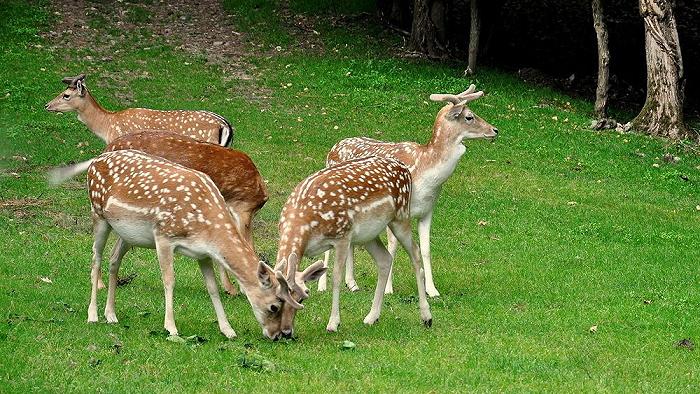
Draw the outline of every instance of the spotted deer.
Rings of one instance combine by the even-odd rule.
[[[156,249],[161,270],[165,294],[165,312],[164,327],[172,335],[178,334],[174,319],[173,304],[174,279],[173,256],[175,252],[198,260],[217,318],[220,330],[227,338],[233,338],[236,334],[229,324],[219,297],[212,266],[212,261],[222,266],[235,276],[267,338],[275,340],[280,338],[281,309],[286,306],[296,309],[304,308],[291,295],[289,282],[295,283],[297,271],[291,271],[290,277],[260,261],[249,243],[244,241],[238,230],[238,225],[227,209],[225,200],[211,179],[202,173],[161,158],[133,150],[120,150],[103,153],[92,161],[88,169],[87,182],[91,206],[94,233],[91,300],[88,310],[88,322],[97,322],[97,285],[104,246],[110,231],[115,231],[125,244]],[[118,268],[111,263],[105,316],[108,323],[116,323],[115,304],[116,273]]]
[[[268,200],[267,188],[257,168],[249,156],[238,150],[226,148],[218,145],[200,142],[191,138],[169,132],[157,131],[149,131],[124,135],[114,140],[105,148],[105,152],[120,150],[132,149],[163,158],[187,167],[207,174],[218,188],[223,196],[230,211],[236,220],[238,230],[245,240],[252,245],[252,220],[254,216]],[[86,170],[95,159],[68,166],[56,168],[49,172],[50,183],[58,184]],[[129,251],[127,246],[120,237],[116,242],[110,259],[119,267],[123,256]],[[234,295],[238,292],[232,284],[224,267],[219,265],[222,284],[227,293]],[[100,276],[98,280],[98,288],[105,288]]]
[[[176,110],[165,111],[140,108],[131,108],[114,112],[105,110],[93,97],[85,84],[85,74],[81,74],[76,77],[65,77],[62,82],[68,85],[64,91],[45,105],[45,109],[51,112],[77,112],[78,119],[82,122],[96,135],[107,143],[123,135],[138,131],[155,130],[167,130],[202,141],[218,144],[224,146],[230,146],[234,130],[230,124],[224,117],[208,111]]]
[[[297,185],[283,207],[279,224],[280,242],[277,258],[277,268],[287,266],[294,267],[301,256],[315,256],[331,248],[336,249],[336,264],[334,268],[332,306],[331,313],[327,328],[329,332],[337,331],[340,321],[339,301],[340,289],[339,274],[343,268],[345,257],[352,251],[352,245],[363,245],[374,259],[379,272],[371,310],[364,320],[366,324],[374,324],[379,318],[386,284],[391,266],[391,256],[379,239],[379,233],[389,226],[400,242],[410,255],[417,282],[421,318],[426,326],[432,325],[432,318],[426,296],[423,273],[420,267],[420,254],[418,246],[412,241],[409,207],[411,192],[411,174],[405,166],[396,160],[373,156],[349,161],[318,171]],[[282,322],[282,336],[293,336],[293,324],[296,311],[291,304],[285,307]],[[294,293],[295,298],[303,298],[303,294]],[[321,274],[326,271],[316,270],[315,274]],[[322,266],[320,261],[314,265]]]
[[[328,167],[351,159],[373,155],[395,159],[406,165],[410,171],[413,180],[410,207],[411,218],[417,218],[420,247],[425,273],[427,294],[432,297],[440,296],[433,279],[430,251],[430,232],[434,207],[444,182],[451,176],[466,149],[462,140],[483,138],[492,139],[497,136],[498,130],[469,109],[466,104],[483,96],[483,91],[476,91],[473,83],[467,90],[459,94],[431,94],[430,100],[447,103],[438,113],[434,122],[432,138],[424,145],[413,142],[384,142],[368,138],[360,137],[344,139],[333,146],[327,156],[326,163]],[[345,275],[346,285],[353,291],[359,289],[354,278],[352,253],[349,253]],[[391,228],[387,230],[389,252],[394,259],[397,243]],[[385,293],[393,293],[392,279],[390,273]],[[326,279],[325,275],[319,279],[319,291],[326,289]],[[326,252],[325,265],[327,266],[330,252]]]

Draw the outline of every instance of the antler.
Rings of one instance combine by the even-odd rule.
[[[287,276],[286,278],[291,287],[291,289],[299,294],[302,300],[308,298],[308,295],[298,283],[296,279],[296,273],[298,270],[299,259],[296,253],[292,252],[289,256],[287,260]]]
[[[75,88],[77,84],[78,81],[81,81],[85,79],[86,75],[82,73],[75,77],[63,77],[62,82],[66,84],[71,88]]]
[[[455,105],[462,105],[479,98],[483,95],[483,91],[475,92],[476,88],[475,84],[471,84],[468,89],[461,93],[456,95],[452,94],[431,94],[429,98],[433,101],[444,102],[449,102]]]
[[[279,287],[277,291],[277,296],[284,301],[289,304],[295,309],[302,309],[305,307],[295,300],[291,295],[292,291],[287,280],[283,274],[279,271],[275,270],[275,276],[279,283]]]

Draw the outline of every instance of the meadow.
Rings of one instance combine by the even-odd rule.
[[[546,88],[526,84],[507,72],[485,68],[473,77],[462,77],[463,64],[402,57],[402,40],[363,12],[362,2],[296,1],[286,8],[265,0],[223,1],[219,24],[239,33],[239,46],[224,57],[187,51],[187,38],[161,33],[153,2],[86,2],[84,40],[80,46],[51,32],[69,15],[48,1],[12,1],[0,6],[0,68],[3,79],[0,98],[0,392],[166,392],[195,391],[314,392],[631,391],[672,392],[700,390],[700,280],[700,159],[696,148],[629,133],[589,131],[593,103]],[[356,251],[356,272],[360,292],[342,292],[340,332],[326,333],[331,294],[313,291],[296,320],[296,340],[265,341],[245,297],[224,297],[224,307],[239,338],[229,341],[219,333],[211,303],[195,261],[179,256],[176,261],[175,315],[183,341],[173,342],[163,332],[163,289],[154,251],[138,249],[126,256],[120,274],[133,280],[117,289],[117,324],[86,324],[92,239],[88,200],[83,176],[54,189],[46,185],[45,172],[52,167],[96,157],[105,145],[71,114],[49,114],[43,106],[64,89],[61,78],[85,72],[92,94],[105,108],[206,109],[223,115],[237,128],[232,145],[250,154],[268,183],[271,198],[253,222],[257,250],[269,259],[276,258],[278,213],[295,184],[324,166],[326,151],[343,137],[364,136],[393,141],[428,141],[440,104],[428,101],[430,93],[458,93],[473,83],[487,94],[470,105],[474,112],[501,130],[496,141],[466,141],[467,151],[436,204],[431,242],[434,276],[441,296],[430,300],[434,325],[426,330],[419,318],[414,278],[406,252],[400,251],[395,264],[394,295],[387,295],[380,321],[372,327],[361,323],[370,305],[377,272],[367,252]],[[189,14],[169,16],[186,26]],[[125,9],[121,25],[109,16]],[[104,308],[106,293],[101,291],[98,303]]]

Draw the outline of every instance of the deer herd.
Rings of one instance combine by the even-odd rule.
[[[228,339],[237,336],[227,319],[216,282],[214,266],[219,269],[221,286],[232,296],[238,292],[228,275],[232,275],[251,305],[265,337],[274,340],[293,337],[295,316],[310,293],[307,283],[318,280],[318,291],[326,290],[330,249],[335,250],[332,284],[332,307],[326,330],[336,332],[340,323],[341,274],[351,292],[358,290],[353,268],[353,245],[362,245],[376,262],[378,277],[371,308],[363,322],[370,325],[378,321],[385,293],[392,293],[392,266],[398,243],[408,252],[416,279],[420,317],[425,326],[430,327],[433,321],[427,298],[440,296],[434,282],[430,252],[430,232],[434,207],[444,182],[450,177],[466,149],[462,140],[479,138],[494,139],[499,131],[468,109],[468,103],[484,95],[472,85],[460,94],[432,94],[430,100],[447,103],[436,115],[431,139],[424,146],[413,142],[392,143],[361,137],[344,139],[333,146],[325,159],[327,166],[298,183],[284,205],[279,222],[279,246],[274,268],[259,259],[253,243],[252,219],[268,200],[266,183],[249,155],[230,147],[234,129],[224,117],[208,111],[168,111],[134,108],[113,112],[103,109],[90,93],[82,75],[62,79],[68,87],[45,107],[49,112],[76,112],[79,120],[108,145],[102,154],[89,160],[49,171],[49,182],[55,185],[86,171],[94,237],[88,322],[98,322],[97,293],[104,286],[101,276],[102,255],[110,232],[118,236],[110,256],[104,317],[108,323],[116,323],[115,294],[122,257],[133,247],[156,249],[165,293],[164,326],[171,336],[178,334],[174,318],[174,253],[178,253],[197,260],[215,311],[220,330]],[[301,270],[301,259],[326,253],[324,258]],[[412,221],[417,219],[419,243],[412,238]],[[385,228],[387,232],[388,250],[379,238]]]

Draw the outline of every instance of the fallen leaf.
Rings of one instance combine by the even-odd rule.
[[[477,224],[480,226],[486,226],[490,223],[488,221],[480,220],[479,220]]]
[[[185,344],[187,343],[185,339],[179,336],[174,335],[170,335],[165,339],[168,340],[168,341],[180,344]]]
[[[573,201],[569,201],[566,203],[570,206],[574,206],[577,205],[577,202]]]
[[[46,283],[51,284],[53,283],[51,279],[47,277],[40,277],[40,280]]]
[[[597,325],[594,325],[590,327],[589,330],[590,333],[597,333],[598,327]]]
[[[344,340],[341,346],[341,348],[344,350],[351,350],[356,348],[356,344],[353,342],[348,340]]]
[[[686,338],[681,340],[676,343],[676,347],[681,348],[685,348],[692,351],[693,349],[694,351],[694,344],[690,338]]]

